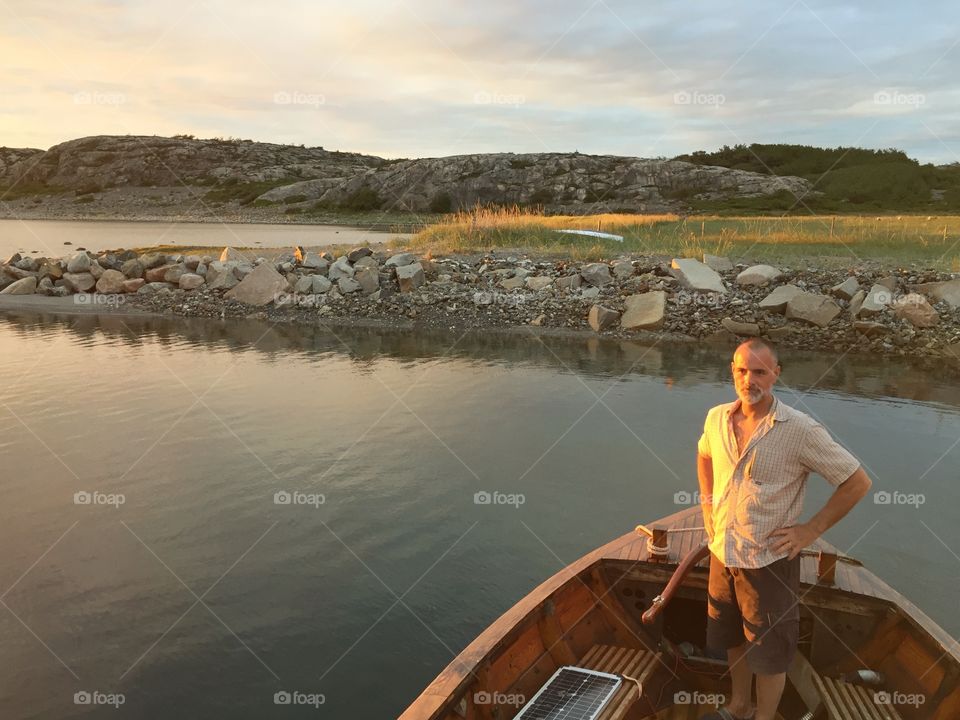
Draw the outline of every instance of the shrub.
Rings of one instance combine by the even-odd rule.
[[[376,191],[364,185],[346,197],[340,206],[344,209],[362,211],[366,211],[378,209],[381,205],[381,201]]]
[[[440,191],[434,195],[430,202],[429,207],[430,211],[434,213],[448,213],[452,211],[453,205],[452,198],[448,192],[444,191]]]

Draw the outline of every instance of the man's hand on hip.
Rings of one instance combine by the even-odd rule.
[[[787,551],[791,560],[799,555],[801,551],[812,544],[819,536],[816,530],[806,523],[776,530],[771,534],[773,551],[778,554]]]

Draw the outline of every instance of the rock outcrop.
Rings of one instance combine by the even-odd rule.
[[[0,187],[13,184],[87,196],[94,206],[101,198],[100,193],[111,188],[142,188],[144,198],[155,195],[156,188],[195,188],[194,197],[221,190],[230,203],[279,203],[294,208],[318,207],[425,212],[443,212],[485,204],[540,206],[553,213],[585,214],[599,212],[669,212],[686,210],[691,200],[718,200],[764,196],[786,190],[799,196],[812,191],[809,181],[678,161],[577,153],[483,154],[390,161],[374,156],[244,140],[196,139],[189,137],[124,136],[92,136],[61,143],[46,150],[0,148]]]

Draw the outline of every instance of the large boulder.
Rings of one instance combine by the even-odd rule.
[[[138,258],[142,268],[145,270],[153,269],[162,265],[167,264],[167,256],[162,253],[149,253],[143,255]]]
[[[318,271],[326,271],[329,266],[329,263],[319,255],[313,252],[308,252],[303,255],[302,266],[304,267]]]
[[[128,278],[142,278],[144,273],[144,267],[139,259],[132,259],[124,262],[121,266],[120,271]]]
[[[674,258],[671,264],[672,273],[687,289],[698,292],[705,292],[726,293],[727,289],[718,273],[709,267],[692,258]]]
[[[399,267],[412,264],[416,261],[416,257],[411,253],[400,253],[392,256],[386,260],[385,265],[387,267]]]
[[[533,276],[531,277],[527,277],[524,282],[527,288],[533,291],[541,291],[553,284],[553,278],[545,276]]]
[[[39,277],[49,277],[53,280],[57,280],[62,278],[64,270],[64,267],[60,261],[56,260],[48,260],[41,264],[38,270]]]
[[[732,271],[734,268],[732,261],[726,257],[713,255],[704,253],[703,258],[703,264],[717,272],[725,272]]]
[[[960,308],[960,277],[949,281],[941,282],[927,283],[916,286],[914,290],[934,298],[936,300],[946,302],[952,309],[956,309]]]
[[[185,264],[176,264],[169,268],[164,274],[163,281],[178,284],[182,276],[188,273],[188,271]]]
[[[594,331],[599,332],[613,326],[620,318],[620,313],[614,310],[598,305],[594,305],[589,312],[588,317],[588,323]]]
[[[341,256],[329,267],[328,276],[331,281],[339,280],[343,278],[354,278],[355,270],[348,260],[347,256]]]
[[[760,264],[748,268],[739,273],[736,278],[737,284],[743,286],[760,286],[768,284],[777,280],[783,276],[783,273],[778,269],[772,266],[764,264]]]
[[[312,278],[312,294],[324,294],[331,290],[332,284],[330,280],[326,276],[320,275],[307,276]]]
[[[353,279],[359,284],[365,294],[369,295],[375,292],[379,289],[379,273],[375,268],[367,266],[357,266],[359,267]]]
[[[220,262],[225,263],[231,261],[239,262],[248,260],[245,254],[229,246],[224,248],[219,258]]]
[[[100,278],[96,283],[96,288],[97,292],[105,294],[115,294],[123,292],[123,284],[127,279],[123,273],[117,270],[109,269],[104,271]]]
[[[165,276],[168,270],[169,270],[177,266],[174,264],[165,264],[146,270],[144,274],[144,278],[148,283],[155,282],[165,282]]]
[[[855,277],[848,277],[843,282],[836,285],[831,288],[831,293],[836,296],[840,297],[845,300],[850,301],[860,289],[859,284]]]
[[[88,256],[86,252],[78,252],[69,259],[67,266],[67,272],[72,273],[82,273],[89,272],[94,261]]]
[[[353,278],[347,277],[343,277],[337,280],[337,285],[340,292],[344,294],[352,293],[361,290],[361,286],[359,282]]]
[[[782,314],[785,312],[788,302],[794,297],[802,293],[803,289],[791,284],[776,287],[773,291],[760,301],[758,305],[759,309]]]
[[[786,310],[786,317],[822,327],[826,327],[841,311],[840,306],[830,298],[824,295],[806,292],[802,292],[792,297],[787,303]]]
[[[221,289],[228,290],[236,286],[239,281],[235,271],[237,266],[236,262],[227,262],[213,261],[208,266],[206,272],[205,281],[210,289]]]
[[[68,289],[72,292],[88,292],[94,288],[96,281],[93,275],[89,273],[72,273],[68,272],[63,275],[63,280]]]
[[[224,297],[252,306],[262,306],[273,302],[278,295],[288,292],[290,288],[289,283],[286,278],[275,270],[270,264],[265,263],[258,266],[234,287],[226,293]]]
[[[605,263],[591,263],[581,267],[580,274],[585,282],[593,286],[598,288],[611,282],[610,267]]]
[[[582,279],[581,275],[578,273],[576,274],[570,275],[557,278],[555,283],[558,289],[565,290],[573,290],[581,287]]]
[[[916,327],[932,327],[938,324],[940,319],[938,313],[930,304],[923,295],[916,293],[911,293],[894,301],[891,306],[895,316],[906,320]]]
[[[666,293],[662,291],[652,291],[630,296],[625,300],[625,310],[621,318],[621,328],[626,330],[651,329],[660,329],[664,323],[666,308]]]
[[[348,261],[352,264],[354,264],[362,258],[367,257],[373,254],[371,249],[365,246],[363,247],[355,248],[348,252],[347,257]]]
[[[889,288],[878,283],[873,285],[866,295],[857,313],[857,317],[870,317],[878,314],[885,308],[890,305],[893,299],[893,293]]]
[[[27,295],[34,294],[37,289],[37,277],[31,276],[17,280],[0,291],[0,294],[11,295]]]
[[[179,288],[183,290],[193,290],[198,288],[204,284],[204,278],[196,273],[185,273],[179,276]]]
[[[135,293],[139,291],[139,289],[145,285],[145,280],[142,278],[132,278],[124,281],[122,285],[122,293]]]
[[[721,320],[722,327],[729,332],[741,336],[760,336],[760,328],[758,324],[754,323],[737,321],[728,317],[726,317]]]
[[[404,293],[409,292],[421,286],[425,282],[425,278],[422,267],[419,263],[414,263],[401,266],[396,269],[398,283],[400,292]]]

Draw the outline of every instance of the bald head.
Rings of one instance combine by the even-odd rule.
[[[758,337],[753,337],[741,343],[734,352],[734,358],[740,351],[749,351],[762,353],[766,351],[772,360],[772,367],[776,367],[780,366],[780,362],[778,353],[775,347],[770,343]]]
[[[764,340],[757,338],[752,338],[738,346],[734,354],[731,368],[736,391],[742,403],[746,405],[763,407],[763,403],[770,399],[773,387],[780,375],[780,364],[775,348]]]

